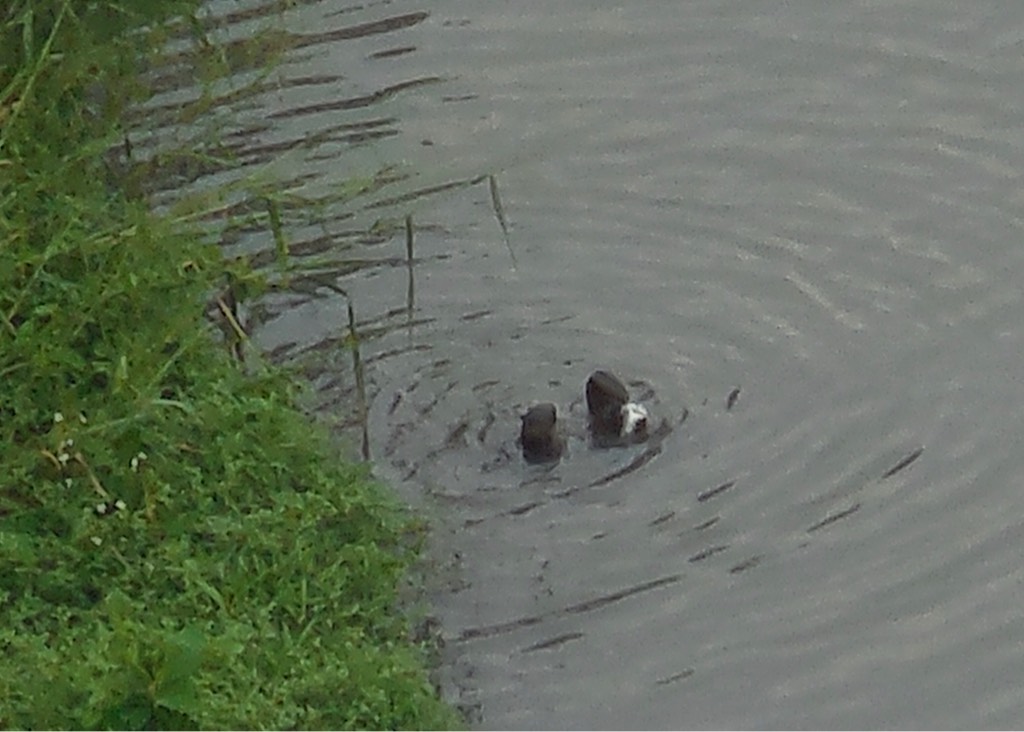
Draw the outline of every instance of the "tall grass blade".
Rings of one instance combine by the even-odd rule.
[[[413,256],[414,236],[414,228],[412,215],[410,214],[405,217],[406,250],[407,280],[407,316],[411,320],[414,307],[414,260]]]
[[[268,197],[266,201],[269,220],[275,244],[277,263],[280,271],[285,278],[285,285],[287,282],[287,276],[289,252],[289,248],[287,240],[284,233],[279,205],[276,199]]]
[[[490,174],[488,179],[492,205],[497,219],[501,228],[506,246],[510,254],[513,264],[513,269],[518,264],[513,250],[510,243],[508,226],[499,195],[496,175]]]
[[[350,297],[347,302],[347,307],[350,335],[350,340],[353,362],[353,371],[355,375],[359,416],[359,421],[361,426],[362,438],[361,453],[364,460],[370,461],[370,452],[368,428],[368,408],[366,395],[365,374],[360,351],[360,344],[354,309]]]

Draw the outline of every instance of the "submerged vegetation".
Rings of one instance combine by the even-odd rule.
[[[155,216],[138,192],[139,182],[112,164],[108,151],[123,140],[124,112],[145,93],[136,72],[164,41],[168,20],[199,33],[194,2],[80,2],[68,0],[15,0],[0,11],[0,700],[0,726],[27,728],[393,728],[450,726],[459,722],[428,682],[423,649],[409,640],[408,622],[396,609],[398,587],[416,553],[409,518],[362,466],[342,463],[328,440],[295,406],[295,386],[281,373],[250,358],[244,369],[219,342],[203,312],[227,282],[256,283],[246,266],[226,262],[219,251],[177,220]]]

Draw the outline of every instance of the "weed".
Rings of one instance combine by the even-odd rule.
[[[126,3],[16,0],[0,13],[0,693],[0,727],[195,728],[199,727],[346,728],[444,727],[458,722],[428,684],[422,649],[409,643],[406,620],[396,614],[396,589],[416,553],[403,542],[409,518],[363,466],[341,462],[325,436],[296,407],[296,386],[280,373],[257,363],[243,375],[203,316],[208,299],[227,281],[251,281],[250,272],[229,268],[215,248],[125,194],[105,152],[124,135],[118,126],[124,107],[138,91],[131,74],[172,14],[193,14],[197,2]]]

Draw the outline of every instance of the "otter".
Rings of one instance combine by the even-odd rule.
[[[598,447],[608,447],[646,440],[648,434],[649,414],[643,405],[629,401],[628,391],[622,381],[608,371],[597,370],[588,378],[585,388],[585,395],[589,417],[589,429],[592,443]],[[565,440],[561,433],[555,405],[551,403],[542,403],[531,407],[521,419],[520,443],[524,458],[529,463],[546,463],[559,460],[565,450]]]
[[[520,441],[524,458],[528,463],[542,463],[551,462],[559,459],[564,451],[565,442],[560,433],[557,421],[557,414],[555,405],[550,403],[544,403],[531,407],[522,418]]]

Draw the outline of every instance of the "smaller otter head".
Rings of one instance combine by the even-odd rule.
[[[520,440],[524,458],[527,462],[534,463],[550,462],[559,459],[564,449],[564,441],[558,431],[556,407],[552,403],[543,403],[530,408],[521,418],[522,422]]]

